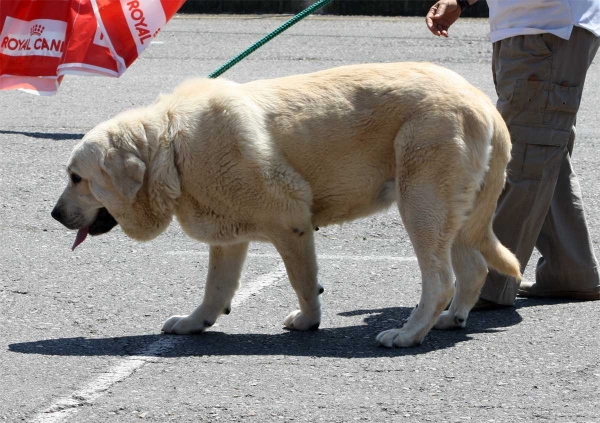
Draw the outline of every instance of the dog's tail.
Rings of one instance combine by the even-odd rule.
[[[498,240],[492,229],[492,224],[498,198],[504,186],[506,174],[506,166],[510,158],[511,145],[509,132],[500,114],[494,109],[492,113],[493,117],[493,134],[491,140],[491,150],[488,170],[484,178],[483,185],[477,195],[472,212],[467,222],[460,234],[478,248],[486,261],[489,268],[496,270],[500,273],[514,277],[519,281],[522,277],[519,262],[515,255]]]

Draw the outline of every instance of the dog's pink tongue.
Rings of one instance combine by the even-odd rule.
[[[72,247],[72,251],[85,240],[89,232],[89,227],[84,227],[86,228],[79,229],[77,233],[76,238]]]

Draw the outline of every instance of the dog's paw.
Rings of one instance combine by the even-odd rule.
[[[411,347],[420,345],[422,343],[422,339],[417,339],[409,334],[403,329],[391,329],[382,332],[377,335],[376,340],[378,344],[388,348],[397,347]]]
[[[309,317],[303,314],[300,310],[296,310],[287,316],[284,322],[284,326],[289,329],[305,331],[306,330],[318,330],[320,323],[320,316],[314,317]]]
[[[440,330],[448,330],[464,328],[466,325],[466,319],[452,313],[448,310],[442,312],[437,321],[434,328]]]
[[[173,334],[186,335],[200,333],[214,324],[214,322],[204,321],[200,321],[193,319],[185,315],[175,315],[166,320],[161,330],[166,334]]]

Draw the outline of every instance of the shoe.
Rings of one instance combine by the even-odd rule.
[[[498,310],[506,308],[513,307],[512,305],[508,305],[500,304],[481,298],[478,299],[478,300],[471,310],[471,312],[478,311],[483,311]]]
[[[534,298],[558,298],[575,300],[588,301],[600,300],[600,288],[596,288],[596,291],[577,291],[567,290],[545,291],[538,289],[537,284],[533,282],[522,281],[518,290],[517,295],[521,297]]]

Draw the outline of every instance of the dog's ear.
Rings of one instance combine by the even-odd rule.
[[[173,145],[174,141],[178,137],[181,130],[180,125],[173,117],[171,113],[167,112],[167,119],[166,128],[163,127],[163,132],[158,135],[158,139],[154,142],[158,145],[152,161],[149,165],[148,180],[148,188],[150,195],[155,203],[161,207],[168,208],[170,203],[181,195],[181,185],[178,171],[176,165],[176,159]]]
[[[105,155],[102,168],[109,176],[114,186],[123,198],[124,197],[131,205],[134,201],[137,193],[143,184],[146,167],[143,161],[132,153],[115,148],[110,148]]]

